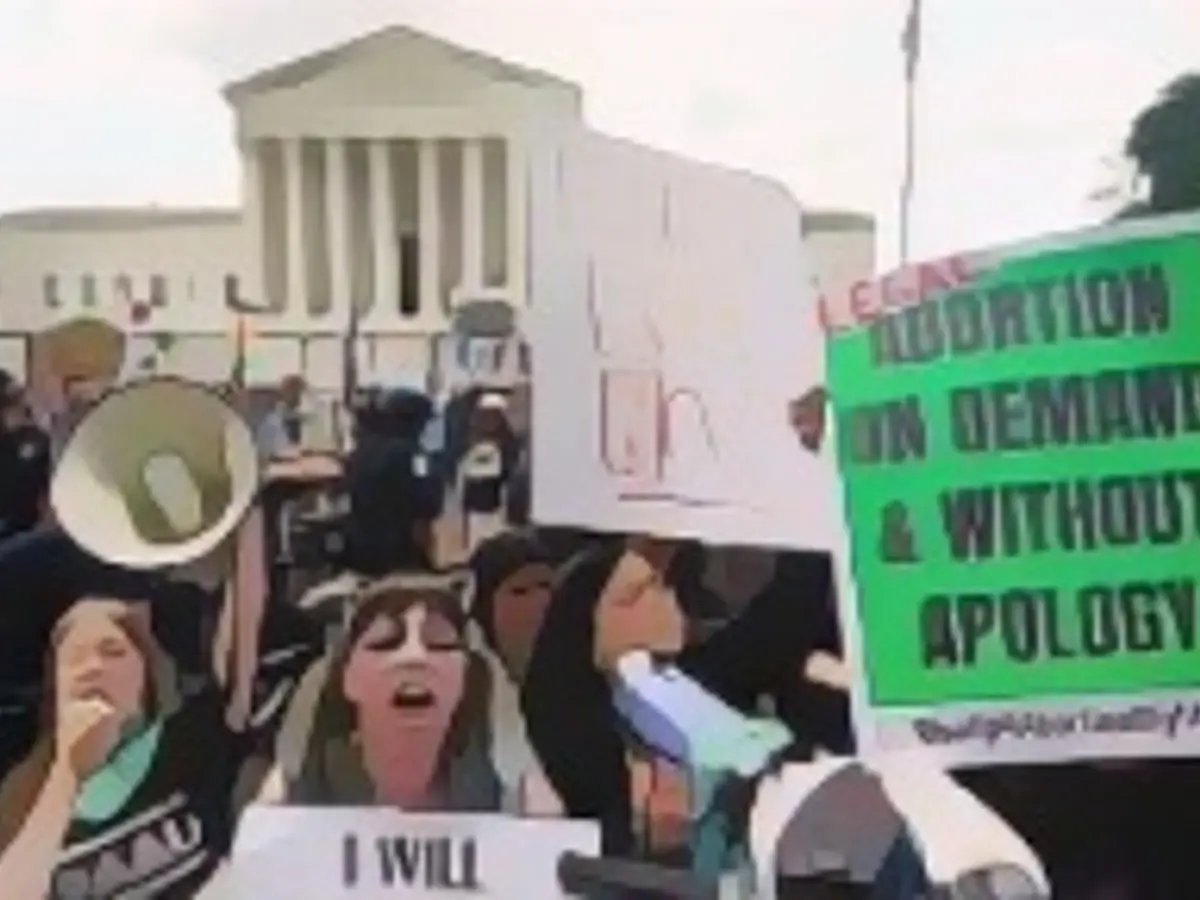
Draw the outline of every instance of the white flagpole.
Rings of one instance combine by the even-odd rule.
[[[908,264],[910,253],[910,224],[915,177],[916,137],[916,82],[921,50],[921,26],[922,0],[909,0],[909,7],[902,39],[905,69],[904,156],[900,203],[899,237],[900,243],[900,261],[902,265]]]

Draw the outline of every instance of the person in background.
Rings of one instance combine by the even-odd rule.
[[[399,571],[421,571],[433,568],[436,561],[434,526],[442,508],[442,485],[419,441],[431,413],[431,401],[421,393],[399,389],[380,398],[378,406],[367,410],[360,423],[362,433],[346,463],[345,482],[350,505],[346,526],[346,565],[352,572],[371,578]]]
[[[0,397],[0,541],[33,529],[44,516],[52,467],[50,438],[34,423],[21,388],[11,381]]]
[[[460,499],[463,518],[465,548],[468,554],[483,541],[505,528],[507,485],[514,466],[514,440],[506,414],[506,400],[500,393],[485,393],[480,397],[471,417],[467,449],[457,469],[457,495]]]
[[[505,509],[507,521],[512,525],[526,527],[530,524],[532,491],[532,466],[531,451],[528,436],[522,436],[516,446],[514,466],[508,480]]]
[[[446,453],[447,445],[447,426],[445,406],[433,401],[432,410],[428,423],[421,435],[421,444],[426,453],[433,459],[442,459]]]
[[[105,320],[83,316],[62,321],[34,336],[31,347],[28,393],[40,423],[49,430],[53,455],[56,460],[75,426],[95,403],[117,384],[125,366],[127,337],[121,329]]]
[[[99,401],[111,386],[98,379],[75,375],[63,377],[62,386],[63,407],[51,418],[50,429],[50,436],[54,460],[59,458],[76,426]]]
[[[523,531],[502,533],[485,541],[474,550],[469,564],[475,582],[471,614],[487,646],[492,667],[492,755],[506,791],[505,808],[519,815],[558,815],[563,810],[528,743],[518,693],[523,682],[543,616],[551,600],[554,571],[548,554],[534,534]]]
[[[513,462],[506,493],[506,515],[510,525],[528,527],[531,520],[532,480],[531,406],[532,398],[530,384],[517,385],[511,391],[506,412],[513,436],[512,458]]]
[[[305,408],[306,384],[300,375],[289,375],[281,382],[277,401],[261,422],[257,435],[262,453],[269,458],[283,458],[298,454],[304,446],[305,428],[310,412]]]
[[[452,393],[443,405],[444,433],[443,457],[445,462],[443,472],[448,488],[454,488],[459,466],[469,444],[470,424],[471,417],[482,391],[478,388],[474,387]]]
[[[19,386],[17,379],[8,370],[0,368],[0,396],[8,396],[13,389]]]

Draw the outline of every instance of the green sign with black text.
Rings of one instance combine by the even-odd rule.
[[[1200,688],[1200,616],[1196,613],[1200,572],[1200,224],[1192,217],[1181,227],[1097,231],[1032,250],[982,254],[975,274],[962,285],[830,337],[828,362],[851,543],[851,561],[867,701],[872,708],[922,708],[1092,696],[1129,696]]]

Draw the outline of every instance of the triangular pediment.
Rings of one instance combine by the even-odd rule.
[[[549,74],[506,62],[402,26],[394,26],[258,73],[228,86],[224,94],[232,104],[277,95],[314,101],[430,105],[462,101],[498,87],[577,93],[577,86]]]

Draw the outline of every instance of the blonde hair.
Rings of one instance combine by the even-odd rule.
[[[142,704],[146,718],[157,718],[170,714],[179,704],[175,666],[153,637],[149,608],[144,604],[98,598],[87,598],[74,605],[59,618],[52,632],[45,662],[39,732],[33,747],[23,760],[12,769],[0,784],[0,854],[4,851],[19,832],[42,790],[55,757],[55,731],[57,650],[76,624],[99,617],[117,626],[135,647],[145,666],[145,693]]]

